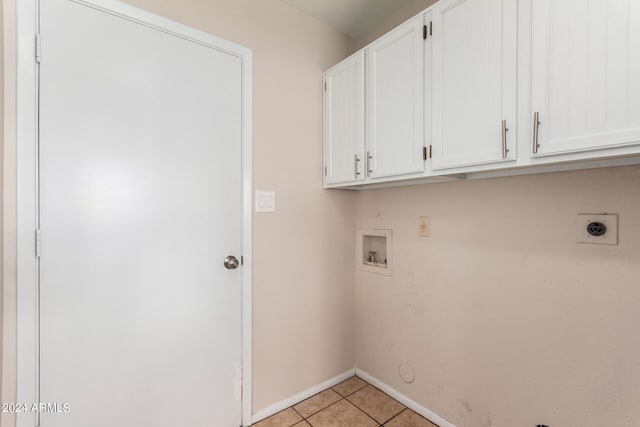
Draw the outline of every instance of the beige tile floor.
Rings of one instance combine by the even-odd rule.
[[[355,376],[341,383],[253,425],[255,427],[381,427],[437,427],[437,426],[361,379]]]

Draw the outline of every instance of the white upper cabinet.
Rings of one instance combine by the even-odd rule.
[[[369,178],[378,178],[424,172],[423,148],[424,144],[423,137],[423,19],[421,15],[395,29],[370,45],[366,49],[367,80],[366,85],[366,121],[367,155],[365,166]]]
[[[431,41],[433,51],[432,148],[432,169],[442,169],[514,160],[516,156],[516,127],[517,15],[516,0],[440,0],[432,9],[433,21]]]
[[[640,164],[640,0],[440,0],[431,7],[383,36],[325,73],[324,134],[325,187],[385,186],[392,181],[434,182],[455,179],[514,173],[570,169],[603,165]]]
[[[532,6],[531,151],[536,155],[575,152],[635,144],[640,143],[640,0],[534,0]]]
[[[339,184],[360,181],[365,178],[364,119],[364,52],[360,51],[325,72],[324,77],[325,90],[324,95],[324,111],[323,134],[324,144],[325,185]]]

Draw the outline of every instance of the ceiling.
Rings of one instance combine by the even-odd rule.
[[[361,36],[374,26],[379,23],[387,16],[413,0],[280,0],[285,3],[305,13],[315,17],[325,22],[351,37],[355,39]]]

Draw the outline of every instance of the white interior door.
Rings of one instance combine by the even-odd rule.
[[[242,63],[239,57],[211,46],[81,2],[48,0],[40,2],[41,61],[40,72],[39,214],[41,231],[39,348],[40,402],[69,404],[69,413],[41,412],[42,427],[138,427],[142,426],[237,427],[241,422],[241,268],[229,271],[222,263],[227,254],[242,258]]]

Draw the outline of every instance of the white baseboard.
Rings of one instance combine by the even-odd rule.
[[[251,423],[256,423],[323,391],[338,384],[343,381],[355,375],[381,390],[401,403],[410,409],[421,415],[440,427],[456,427],[455,425],[436,414],[432,411],[422,406],[361,369],[354,368],[324,382],[299,393],[291,397],[276,403],[258,411],[252,415]]]
[[[343,381],[355,375],[356,375],[356,369],[354,368],[324,382],[299,393],[291,397],[276,403],[258,411],[252,415],[251,423],[256,423],[272,415],[298,403],[310,397],[338,384]]]
[[[367,382],[384,392],[415,412],[421,415],[440,427],[456,427],[455,425],[434,413],[430,410],[420,405],[392,388],[376,378],[361,370],[356,368],[356,375]]]

